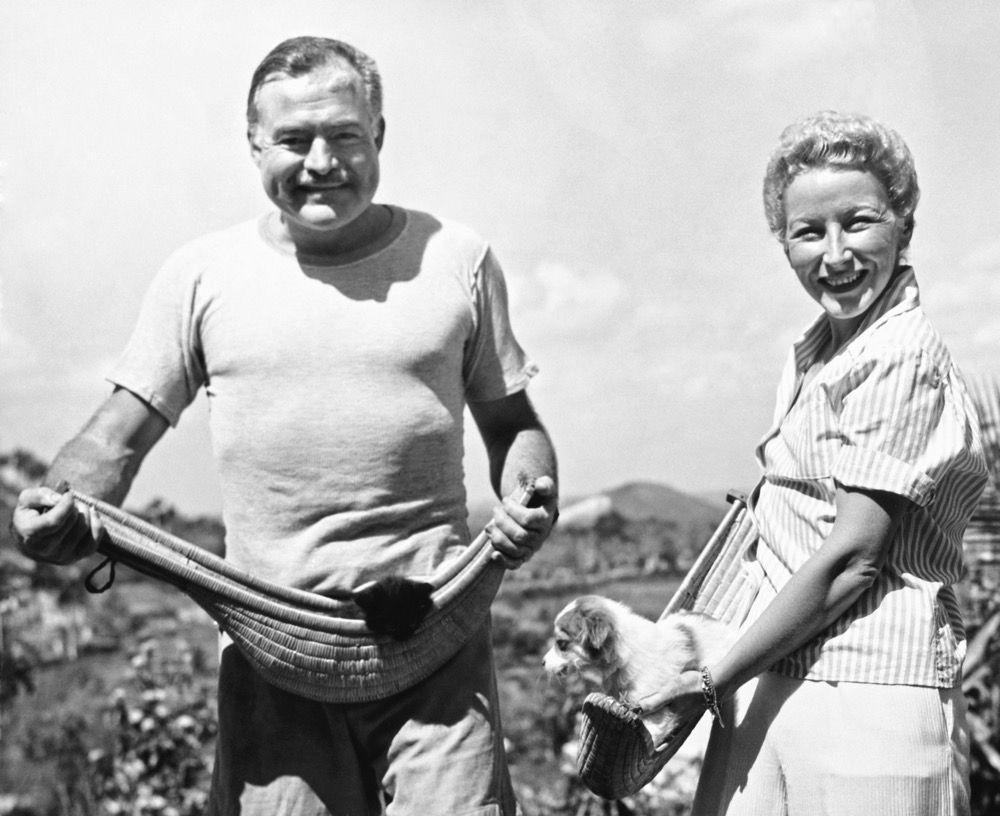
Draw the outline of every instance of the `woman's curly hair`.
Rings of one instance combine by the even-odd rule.
[[[914,225],[914,213],[920,195],[912,153],[898,133],[865,115],[840,113],[835,111],[821,111],[787,127],[781,135],[779,145],[770,158],[764,180],[763,195],[765,211],[769,227],[778,238],[783,238],[786,225],[784,202],[785,191],[796,176],[812,169],[830,167],[868,171],[881,182],[885,189],[894,213],[905,220],[901,249],[908,245]]]

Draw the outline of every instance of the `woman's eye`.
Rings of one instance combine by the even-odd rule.
[[[820,237],[820,230],[814,227],[797,227],[790,232],[790,238],[794,240],[813,240]]]
[[[861,231],[868,228],[875,223],[875,219],[867,216],[859,216],[849,220],[846,226],[849,231]]]

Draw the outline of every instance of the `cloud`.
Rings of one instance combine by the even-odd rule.
[[[850,32],[850,47],[874,47],[879,9],[875,0],[842,0],[836,3],[795,0],[719,0],[693,5],[684,12],[675,12],[645,20],[641,33],[641,40],[646,50],[665,66],[678,65],[692,58],[703,59],[706,47],[725,55],[730,65],[737,64],[770,73],[787,65],[814,59],[817,54],[836,48],[846,32]]]
[[[5,280],[0,277],[0,375],[9,388],[13,377],[20,373],[37,369],[39,363],[37,350],[24,335],[15,330],[5,308],[4,287]]]
[[[963,267],[969,269],[987,273],[1000,281],[1000,238],[993,241],[979,245],[966,255],[962,263]]]
[[[565,336],[591,333],[611,323],[625,320],[633,308],[628,302],[628,292],[623,282],[613,274],[599,270],[580,270],[558,261],[539,262],[527,276],[512,278],[510,282],[512,312],[520,317],[518,322],[545,334]]]
[[[1000,367],[997,363],[996,349],[1000,346],[1000,317],[995,304],[1000,303],[1000,238],[975,247],[947,274],[931,275],[921,278],[922,298],[926,310],[963,368],[993,375],[1000,374]]]
[[[750,2],[723,2],[714,7],[720,18],[727,17],[740,46],[735,51],[742,54],[745,64],[771,72],[786,66],[814,59],[817,53],[832,52],[848,47],[853,51],[875,48],[879,10],[874,0],[844,0],[833,4],[826,2],[791,2],[777,3],[754,0]]]
[[[105,378],[116,361],[117,356],[104,356],[95,358],[69,357],[62,355],[43,355],[32,345],[19,336],[6,334],[0,328],[0,341],[3,352],[0,356],[0,378],[5,384],[6,402],[12,405],[16,404],[29,406],[43,400],[62,397],[68,394],[97,394],[109,388]]]
[[[926,300],[936,312],[951,313],[968,318],[969,313],[983,312],[989,316],[996,314],[996,305],[1000,300],[1000,238],[974,247],[946,274],[931,275],[920,279]]]

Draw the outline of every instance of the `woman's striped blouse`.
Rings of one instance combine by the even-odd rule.
[[[758,557],[777,587],[819,549],[835,524],[836,485],[891,492],[911,500],[879,578],[835,624],[774,667],[781,674],[809,679],[950,687],[959,682],[965,647],[964,629],[953,586],[963,577],[962,536],[985,484],[987,472],[974,408],[953,359],[919,305],[919,293],[912,268],[901,272],[870,310],[858,332],[803,388],[801,383],[831,331],[825,316],[821,316],[792,348],[778,389],[775,421],[756,450],[764,475],[751,505],[765,543]]]

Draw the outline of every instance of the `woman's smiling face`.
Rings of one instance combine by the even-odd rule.
[[[875,176],[864,170],[824,167],[806,171],[792,180],[784,194],[785,218],[784,249],[789,262],[808,294],[822,306],[829,318],[838,344],[851,335],[867,311],[887,286],[898,263],[900,247],[904,236],[904,222],[892,209],[885,188]]]

